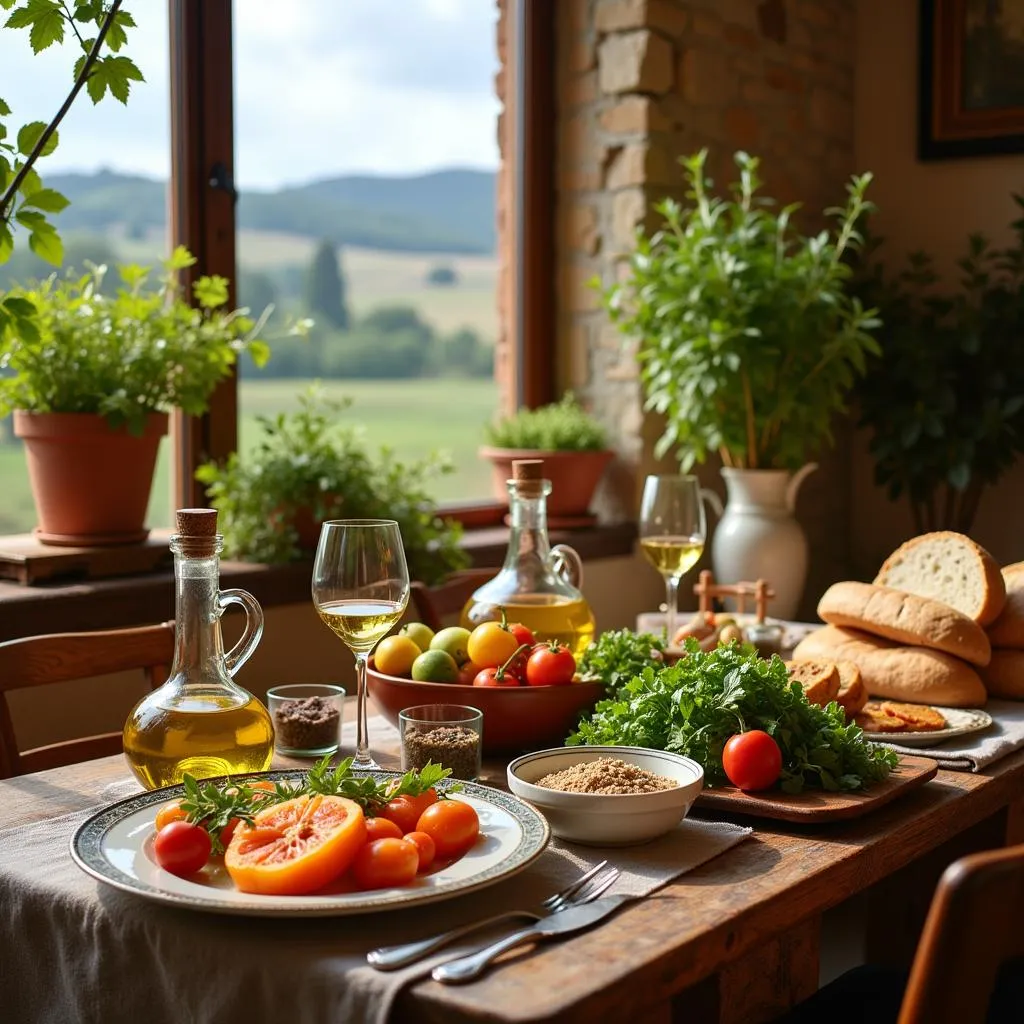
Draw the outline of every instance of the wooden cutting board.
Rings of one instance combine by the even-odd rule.
[[[761,793],[745,793],[731,786],[708,788],[697,798],[695,807],[699,810],[715,809],[732,813],[806,824],[821,823],[858,817],[870,812],[921,787],[937,774],[938,763],[928,757],[902,756],[899,765],[886,780],[863,792],[830,793],[814,789],[794,796],[779,792]]]

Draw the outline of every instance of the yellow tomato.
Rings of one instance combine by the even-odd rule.
[[[377,670],[386,675],[397,676],[408,676],[415,660],[422,652],[416,643],[407,636],[395,635],[384,638],[377,647],[374,654],[374,660]]]
[[[504,663],[515,653],[519,645],[514,634],[497,622],[487,622],[478,626],[472,631],[468,643],[469,660],[482,668],[496,667]]]

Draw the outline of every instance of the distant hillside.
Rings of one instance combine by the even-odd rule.
[[[238,217],[241,228],[280,232],[377,249],[420,252],[491,253],[495,245],[495,176],[491,171],[448,170],[410,177],[342,176],[270,192],[245,191],[239,196]],[[164,225],[166,213],[165,183],[154,179],[103,171],[89,175],[73,173],[49,175],[45,183],[65,194],[72,202],[57,221],[62,229],[104,232],[116,227],[141,236],[147,229]]]

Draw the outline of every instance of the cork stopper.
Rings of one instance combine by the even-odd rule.
[[[544,482],[543,471],[543,460],[539,459],[512,460],[512,480],[516,484],[518,493],[524,497],[538,497],[542,495]]]
[[[178,509],[175,516],[177,533],[175,538],[183,553],[195,557],[201,557],[215,554],[217,550],[217,510],[206,508]]]

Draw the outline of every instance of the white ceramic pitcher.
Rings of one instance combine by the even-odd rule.
[[[712,557],[715,582],[726,584],[762,578],[768,581],[776,595],[768,604],[768,613],[775,618],[792,619],[796,615],[806,579],[808,555],[807,539],[794,514],[797,495],[803,480],[818,467],[816,463],[808,463],[797,471],[723,468],[721,472],[727,488],[727,502],[713,536]],[[706,492],[716,510],[722,512],[721,506],[713,492]]]

